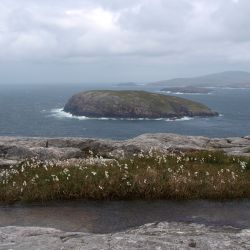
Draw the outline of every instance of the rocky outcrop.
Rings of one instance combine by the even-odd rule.
[[[93,234],[74,232],[65,232],[58,230],[49,228],[27,227],[4,227],[0,228],[0,249],[16,249],[20,250],[33,249],[48,249],[52,250],[65,249],[78,249],[91,250],[98,249],[107,250],[111,249],[118,250],[125,250],[146,249],[150,250],[157,249],[161,250],[170,249],[177,249],[181,250],[188,249],[215,249],[213,250],[224,249],[233,250],[250,249],[250,230],[246,229],[242,230],[229,227],[211,227],[203,225],[194,224],[174,223],[162,222],[160,223],[153,223],[144,225],[140,227],[128,230],[124,232],[119,232],[112,234]]]
[[[100,118],[102,117],[115,118],[148,118],[152,119],[163,118],[178,118],[186,116],[215,116],[219,114],[202,104],[185,99],[176,97],[142,91],[122,91],[100,90],[93,91],[90,91],[79,93],[71,97],[64,107],[64,111],[77,116],[84,116]]]
[[[146,152],[152,149],[165,153],[174,150],[188,151],[193,150],[221,150],[229,154],[235,155],[250,156],[250,136],[243,137],[221,138],[210,138],[198,136],[186,136],[174,134],[160,133],[155,134],[144,134],[129,140],[117,141],[97,139],[79,138],[43,138],[21,137],[0,137],[0,165],[2,167],[14,164],[28,157],[36,157],[41,160],[54,159],[58,160],[75,159],[84,159],[90,150],[99,155],[110,158],[110,154],[117,158],[121,157],[124,154],[129,156],[142,150]]]

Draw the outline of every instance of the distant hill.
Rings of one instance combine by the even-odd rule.
[[[148,86],[161,86],[159,87],[168,86],[189,86],[210,87],[246,87],[250,88],[250,74],[249,72],[239,71],[227,71],[225,72],[224,72],[212,74],[196,77],[188,78],[178,78],[160,81],[148,84]]]
[[[133,82],[126,82],[124,83],[120,83],[116,84],[116,86],[123,87],[134,87],[138,86],[138,84]]]

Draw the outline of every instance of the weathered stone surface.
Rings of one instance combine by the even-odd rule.
[[[0,168],[3,167],[4,168],[5,167],[9,167],[13,165],[15,165],[19,162],[15,160],[1,159],[0,157]]]
[[[233,250],[250,249],[250,230],[242,230],[229,227],[211,227],[203,225],[194,224],[174,223],[162,222],[160,223],[153,223],[144,225],[140,227],[128,230],[124,232],[119,232],[112,234],[93,234],[74,232],[64,232],[59,230],[48,228],[26,227],[4,227],[0,228],[0,249],[16,249],[20,250],[35,249],[45,249],[56,250],[63,249],[106,250],[112,249],[117,250],[133,250],[137,249],[154,250],[177,249],[181,250],[194,248],[201,249],[212,249],[216,250],[223,249]]]
[[[110,153],[116,158],[120,157],[124,154],[129,155],[140,152],[142,150],[146,152],[153,148],[155,150],[163,152],[169,152],[169,150],[179,150],[183,151],[198,150],[222,150],[229,154],[246,156],[250,156],[250,137],[216,138],[210,138],[198,136],[186,136],[174,134],[162,133],[158,133],[154,134],[145,134],[128,140],[118,141],[82,138],[41,138],[23,137],[0,137],[0,165],[11,165],[9,160],[19,161],[29,157],[33,157],[35,156],[42,160],[51,159],[61,160],[70,159],[81,159],[85,157],[89,150],[108,158]]]

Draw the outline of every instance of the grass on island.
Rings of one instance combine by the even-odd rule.
[[[140,153],[128,159],[117,161],[115,160],[107,162],[101,157],[90,155],[88,161],[84,160],[74,165],[66,162],[55,162],[49,161],[43,162],[34,158],[25,161],[18,166],[14,166],[8,169],[0,171],[0,202],[7,203],[18,201],[43,201],[65,199],[92,199],[96,200],[113,199],[217,199],[250,198],[250,158],[228,156],[221,152],[207,152],[207,151],[188,153],[170,153],[166,155],[159,154],[152,151],[147,154]]]

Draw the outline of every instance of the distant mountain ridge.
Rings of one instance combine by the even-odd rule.
[[[176,78],[167,80],[159,81],[152,83],[148,84],[148,86],[161,86],[159,87],[168,86],[189,86],[210,87],[245,87],[250,88],[250,74],[249,72],[241,71],[227,71],[223,72],[217,73],[196,77],[184,78]]]

